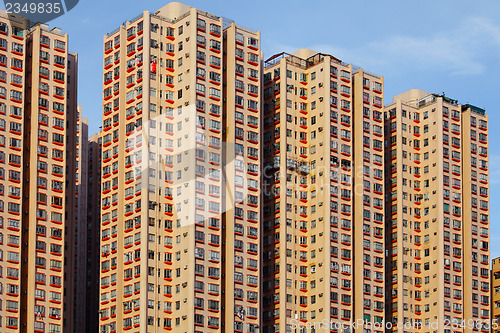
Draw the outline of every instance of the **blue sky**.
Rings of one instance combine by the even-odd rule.
[[[490,119],[490,159],[491,207],[500,207],[500,144],[500,115],[497,109],[500,103],[494,99],[499,97],[500,59],[500,1],[427,0],[413,1],[390,0],[368,1],[355,0],[343,1],[334,0],[288,1],[273,0],[263,1],[193,1],[184,2],[222,17],[231,18],[239,24],[262,32],[262,48],[266,58],[281,51],[291,52],[301,48],[308,48],[333,55],[343,60],[384,76],[386,105],[397,94],[413,88],[439,93],[443,92],[462,103],[470,103],[486,109]],[[79,4],[70,12],[49,23],[51,27],[58,26],[70,35],[70,49],[79,54],[79,102],[83,107],[84,116],[89,117],[91,133],[96,132],[101,123],[102,69],[102,36],[145,10],[156,11],[168,1],[94,0],[80,0]],[[500,256],[500,211],[491,209],[491,257]]]

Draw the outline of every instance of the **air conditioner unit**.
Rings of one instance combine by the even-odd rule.
[[[323,130],[323,127],[319,127],[318,130],[320,132],[324,131]]]
[[[187,315],[183,315],[182,318],[184,320],[188,319],[187,318]]]
[[[187,90],[189,90],[190,86],[188,85],[186,85],[185,88]]]
[[[183,282],[182,285],[182,287],[187,287],[187,282]]]
[[[319,85],[319,87],[323,87],[323,83],[321,82],[317,85]]]
[[[186,21],[186,26],[189,26],[190,22],[191,21]]]
[[[190,53],[186,53],[185,56],[187,59],[188,57],[189,59]]]
[[[183,235],[185,238],[186,236],[187,238],[188,232],[184,232]]]
[[[323,101],[323,97],[320,97],[319,100],[321,103]]]
[[[321,293],[317,296],[322,297],[323,297],[323,293]]]
[[[184,104],[186,105],[184,106],[188,106],[189,104],[189,102],[187,100]]]

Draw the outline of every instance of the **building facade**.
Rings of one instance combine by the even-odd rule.
[[[104,62],[101,211],[100,332],[158,332],[168,330],[179,332],[256,332],[258,323],[260,215],[259,190],[260,153],[258,148],[260,124],[260,35],[233,22],[179,3],[171,3],[153,13],[145,12],[104,37]]]
[[[471,321],[482,320],[486,323],[490,319],[489,235],[488,150],[488,117],[482,109],[469,105],[461,105],[449,98],[414,89],[394,97],[393,103],[385,108],[386,152],[386,175],[387,210],[386,219],[387,280],[386,305],[388,321],[406,323],[423,332],[451,332],[464,323],[466,332],[489,330],[486,326],[469,327]]]
[[[0,180],[1,270],[1,291],[0,324],[4,332],[48,332],[75,331],[74,297],[76,293],[71,282],[76,268],[73,229],[77,221],[75,191],[77,172],[77,147],[75,142],[77,135],[77,56],[68,52],[68,36],[56,28],[50,29],[45,25],[30,25],[26,19],[0,11],[0,139],[1,151]]]
[[[383,109],[383,78],[369,73],[342,62],[334,57],[309,50],[300,50],[292,54],[282,53],[267,59],[264,70],[263,139],[263,231],[262,332],[290,332],[324,320],[342,323],[363,319],[368,325],[384,322],[384,262]],[[376,328],[373,332],[382,332],[384,328]]]
[[[100,275],[100,219],[101,213],[100,209],[101,197],[101,167],[102,145],[102,136],[100,132],[91,136],[88,141],[87,176],[87,201],[86,216],[87,220],[86,227],[86,266],[85,270],[86,274],[86,285],[87,291],[85,305],[85,333],[95,333],[99,332],[99,319]]]
[[[496,332],[500,331],[500,329],[498,326],[500,323],[500,258],[496,258],[492,260],[491,277],[491,291],[490,295],[491,299],[491,317],[492,323],[491,332]]]
[[[1,24],[3,48],[1,52],[0,61],[3,65],[2,74],[3,79],[0,90],[2,97],[0,120],[0,143],[2,147],[0,154],[0,192],[1,196],[0,211],[0,220],[2,227],[1,246],[2,254],[2,295],[1,326],[7,330],[18,331],[20,327],[21,295],[20,291],[21,283],[21,232],[23,223],[21,214],[23,210],[22,183],[26,172],[23,167],[23,140],[24,126],[23,111],[25,94],[23,90],[25,79],[23,72],[23,66],[25,58],[24,48],[25,41],[24,32],[29,23],[22,17],[12,17],[10,21],[5,12],[1,12]],[[10,93],[11,84],[10,79],[13,74],[18,86],[12,86],[14,93]],[[16,63],[19,70],[11,69],[11,63]],[[19,95],[14,101],[10,99],[9,94]],[[12,53],[12,44],[16,45],[14,49],[16,53]],[[14,110],[12,116],[10,110]],[[9,228],[7,223],[12,224]]]
[[[75,192],[75,223],[71,229],[67,228],[74,234],[74,245],[71,246],[73,254],[73,281],[70,283],[66,282],[66,288],[73,288],[73,293],[74,304],[78,304],[78,306],[72,306],[74,322],[73,332],[84,332],[86,324],[86,312],[81,310],[87,308],[87,295],[91,292],[87,284],[88,278],[86,273],[88,258],[87,244],[88,232],[88,202],[94,198],[88,198],[89,174],[89,149],[88,126],[88,119],[82,117],[82,106],[77,106],[76,133],[76,176],[74,194]],[[98,237],[93,240],[98,242]],[[80,292],[85,290],[86,292]]]
[[[88,123],[77,106],[77,55],[68,52],[68,36],[60,31],[0,11],[0,283],[0,331],[11,332],[244,332],[306,332],[313,322],[358,323],[355,331],[381,333],[385,322],[410,324],[410,328],[392,328],[387,331],[454,332],[488,332],[489,326],[475,323],[497,317],[498,261],[489,272],[488,117],[483,109],[415,89],[396,96],[390,106],[383,107],[383,78],[328,55],[304,49],[291,54],[280,53],[263,62],[259,32],[239,26],[235,22],[174,1],[153,13],[146,11],[103,37],[103,131],[88,139]],[[351,327],[330,329],[350,333]]]

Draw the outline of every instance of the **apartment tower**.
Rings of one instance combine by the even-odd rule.
[[[394,326],[393,331],[449,332],[453,331],[478,332],[488,332],[489,326],[469,326],[477,320],[487,323],[490,318],[489,292],[490,288],[489,263],[488,122],[488,117],[483,109],[468,104],[463,105],[443,95],[437,95],[414,89],[394,97],[393,103],[385,108],[386,160],[386,192],[388,197],[386,214],[387,274],[386,310],[389,321],[408,324],[405,328]]]
[[[497,326],[500,324],[500,258],[496,258],[492,260],[491,277],[491,296],[490,294],[491,299],[490,304],[491,302],[491,324],[492,322],[491,332],[500,332],[500,327]]]
[[[72,309],[74,318],[74,332],[84,332],[86,323],[86,312],[81,310],[86,308],[87,295],[91,292],[87,284],[88,278],[86,273],[88,257],[87,242],[88,227],[87,214],[88,201],[94,198],[88,198],[89,177],[88,172],[89,141],[88,134],[88,119],[82,117],[82,106],[77,106],[76,133],[76,156],[72,158],[76,159],[76,176],[74,192],[75,194],[75,222],[71,228],[68,228],[68,232],[72,231],[74,242],[72,246],[73,258],[72,262],[75,267],[71,270],[74,272],[72,284],[67,282],[67,288],[73,288],[73,297],[74,303],[79,305],[70,307]],[[98,242],[98,238],[94,238],[94,242]]]
[[[60,332],[64,330],[74,332],[74,298],[76,293],[72,284],[75,267],[72,229],[75,224],[75,192],[77,168],[76,157],[77,108],[76,104],[77,56],[68,52],[68,36],[56,28],[49,30],[46,25],[30,25],[26,19],[0,11],[0,146],[0,191],[1,291],[0,324],[3,332]]]
[[[383,78],[342,62],[332,56],[304,49],[291,54],[283,53],[270,57],[264,64],[263,113],[263,231],[262,332],[291,332],[316,322],[342,323],[363,319],[373,332],[382,332],[384,327],[379,327],[384,320],[384,268],[383,103]],[[349,328],[335,330],[347,332]]]
[[[100,273],[100,219],[101,213],[100,209],[101,197],[101,154],[102,156],[101,132],[92,135],[88,140],[87,176],[87,188],[86,215],[87,221],[86,226],[86,265],[85,269],[86,275],[86,286],[87,290],[85,304],[85,333],[97,333],[99,330],[99,323],[97,319],[99,316],[99,306],[100,288],[99,281]]]
[[[177,332],[256,332],[258,325],[260,216],[259,189],[260,152],[258,148],[260,124],[260,34],[237,25],[231,21],[180,3],[171,3],[153,13],[144,12],[104,37],[104,64],[102,151],[101,217],[100,332],[162,332],[166,330]]]

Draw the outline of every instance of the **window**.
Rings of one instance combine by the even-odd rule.
[[[22,97],[22,92],[17,91],[13,90],[11,90],[10,98],[14,100],[21,101],[22,101],[23,95]]]
[[[220,90],[219,90],[215,88],[209,88],[209,96],[213,98],[220,99],[221,95],[221,94]]]
[[[259,62],[259,58],[257,54],[252,53],[248,53],[248,62],[254,63],[258,63]]]
[[[219,57],[213,56],[211,56],[209,57],[210,61],[210,65],[217,67],[220,67],[221,65],[221,61]]]
[[[60,65],[61,66],[65,66],[65,58],[57,55],[56,55],[54,57],[54,64]]]
[[[255,47],[253,48],[258,48],[259,44],[259,42],[256,38],[250,37],[248,39],[248,46]]]
[[[66,48],[66,43],[63,41],[58,40],[54,40],[54,48],[60,49],[61,50],[65,50]],[[131,30],[136,28],[131,28],[133,29],[128,29]]]

